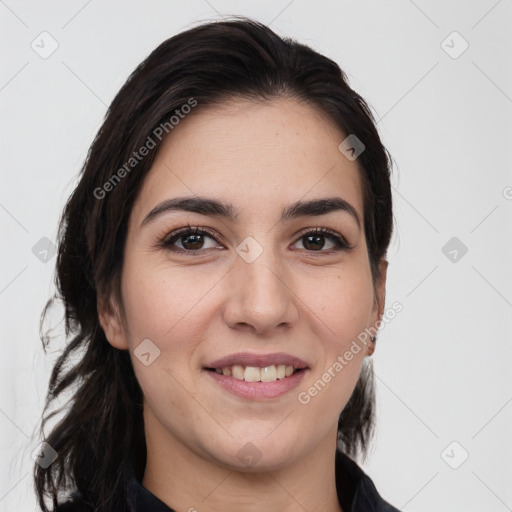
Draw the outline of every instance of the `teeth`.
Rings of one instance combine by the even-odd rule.
[[[243,380],[244,378],[244,371],[242,366],[238,365],[234,365],[232,368],[232,377],[233,377],[239,380]]]
[[[261,377],[261,373],[259,368],[255,367],[251,367],[247,366],[245,370],[244,375],[244,380],[250,382],[257,382],[261,380],[260,375]]]
[[[277,380],[277,369],[275,365],[274,365],[266,367],[260,369],[260,380],[263,382],[271,382]]]
[[[272,382],[276,380],[291,376],[296,369],[292,366],[280,365],[273,365],[261,368],[249,366],[245,367],[241,365],[234,365],[230,367],[216,368],[216,373],[232,377],[238,380],[244,380],[248,382]]]

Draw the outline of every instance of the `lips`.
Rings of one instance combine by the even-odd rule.
[[[240,352],[223,357],[210,362],[205,365],[203,368],[213,370],[238,365],[247,367],[248,366],[263,368],[274,365],[276,366],[281,365],[292,366],[298,369],[305,369],[310,367],[305,361],[298,357],[285,353],[259,354],[248,352]]]

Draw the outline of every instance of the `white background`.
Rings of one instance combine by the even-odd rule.
[[[56,339],[54,352],[45,357],[38,333],[39,315],[52,290],[55,257],[43,264],[31,250],[43,236],[55,241],[57,220],[109,103],[135,66],[165,39],[200,22],[227,14],[245,14],[270,25],[279,34],[292,36],[334,59],[348,75],[352,86],[374,107],[381,136],[395,159],[393,185],[396,230],[389,253],[387,304],[400,300],[404,310],[382,330],[374,357],[378,398],[378,430],[371,456],[364,466],[382,496],[403,511],[512,511],[512,347],[509,324],[512,317],[512,143],[512,1],[307,1],[293,0],[248,2],[215,0],[173,1],[0,1],[1,67],[0,73],[1,155],[0,224],[2,236],[0,287],[1,324],[0,394],[0,511],[35,511],[31,452],[38,444],[36,427],[43,405],[51,364],[63,343]],[[44,60],[30,46],[45,30],[59,43],[56,51]],[[453,263],[441,249],[454,236],[464,243],[469,251]],[[451,32],[457,31],[470,46],[455,59],[464,42]],[[456,470],[445,461],[455,466],[466,450],[470,457]]]

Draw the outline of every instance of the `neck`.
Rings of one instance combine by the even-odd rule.
[[[343,512],[336,493],[335,466],[335,455],[337,424],[329,431],[329,435],[310,453],[288,465],[281,468],[247,472],[228,467],[217,461],[200,456],[174,437],[153,416],[145,419],[152,424],[146,429],[147,461],[142,485],[175,511],[225,512],[227,503],[230,509],[246,512],[301,512],[309,510],[322,510],[326,512]]]

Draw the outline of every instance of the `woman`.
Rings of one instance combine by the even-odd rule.
[[[333,61],[290,39],[282,39],[265,26],[243,17],[193,27],[161,44],[133,72],[112,103],[91,148],[78,185],[66,205],[60,222],[57,285],[66,309],[66,332],[73,337],[53,370],[41,431],[50,417],[49,406],[66,391],[72,393],[69,409],[45,440],[58,455],[50,466],[35,465],[35,481],[41,510],[67,511],[296,511],[397,511],[382,498],[354,459],[366,455],[374,425],[374,401],[371,356],[375,348],[375,333],[384,313],[387,249],[392,231],[391,158],[381,142],[368,106],[349,86],[344,74]],[[78,362],[70,368],[65,364],[79,353]],[[45,493],[52,499],[52,510],[43,502]]]

